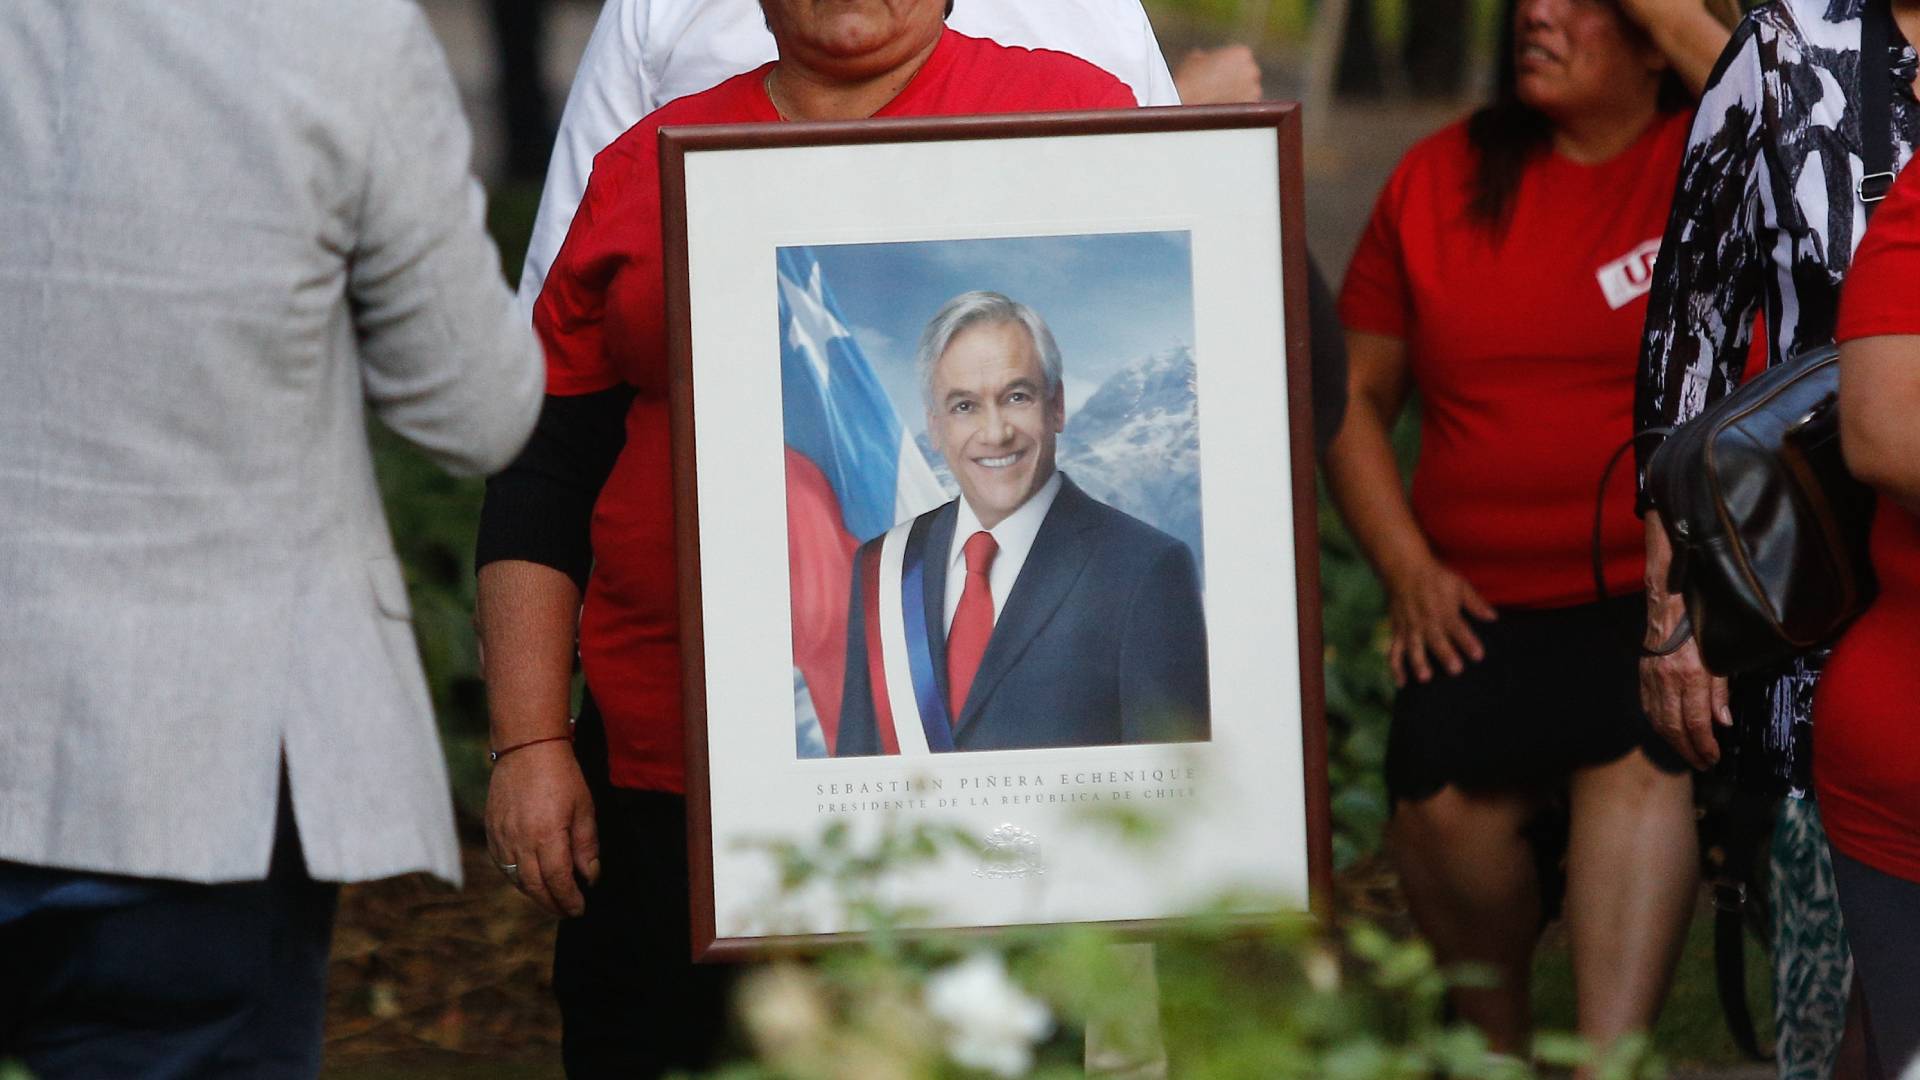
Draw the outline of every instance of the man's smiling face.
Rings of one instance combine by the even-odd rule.
[[[1048,481],[1055,470],[1055,438],[1064,427],[1063,393],[1049,392],[1040,355],[1027,329],[1018,322],[977,323],[954,335],[933,369],[928,430],[933,445],[943,454],[968,503],[984,527],[991,528],[1014,512]]]

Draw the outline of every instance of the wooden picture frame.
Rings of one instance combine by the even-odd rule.
[[[929,904],[929,928],[1093,921],[1135,927],[1178,916],[1225,888],[1251,889],[1280,905],[1325,907],[1332,873],[1298,107],[1292,103],[1087,113],[668,128],[660,133],[694,948],[697,960],[746,958],[776,947],[834,944],[852,934],[824,904],[797,925],[757,922],[774,868],[749,842],[805,839],[834,820],[866,833],[886,819],[948,824],[1018,847],[1023,873],[990,874],[951,858],[900,883],[901,897]],[[1026,448],[992,459],[933,453],[958,441],[946,412],[917,415],[909,381],[930,388],[940,374],[905,375],[910,335],[943,288],[1022,290],[1049,297],[1065,374],[1043,393],[1066,403],[1059,471],[1118,497],[1191,465],[1194,492],[1163,498],[1160,537],[1191,531],[1185,542],[1212,587],[1205,591],[1205,733],[1143,727],[1110,737],[1021,725],[1034,688],[1071,690],[1045,710],[1053,724],[1080,699],[1105,701],[1114,668],[1153,668],[1158,654],[1137,643],[1187,638],[1129,622],[1129,663],[1085,651],[1123,631],[1102,627],[1067,638],[1060,614],[1021,656],[1049,664],[982,693],[1010,697],[991,721],[963,712],[949,752],[922,753],[913,722],[887,720],[887,687],[912,684],[894,712],[914,707],[913,683],[861,649],[862,599],[894,594],[860,579],[886,543],[847,527],[836,550],[874,540],[853,556],[839,704],[830,709],[837,578],[802,560],[800,491],[812,476],[794,448],[797,357],[813,361],[825,400],[847,387],[844,349],[866,356],[861,407],[896,413],[897,470],[950,470],[948,517],[979,496],[977,467],[1024,469]],[[1165,467],[1089,477],[1085,465],[1112,459],[1074,430],[1074,408],[1151,371],[1177,400],[1159,412],[1184,438]],[[1085,802],[1110,799],[1145,807],[1155,791],[1172,802],[1176,851],[1151,870],[1087,818]],[[1177,326],[1184,250],[1190,342],[1125,361],[1129,331],[1144,353],[1164,326]],[[850,480],[870,459],[846,451],[825,490],[851,521]],[[823,745],[846,752],[872,727],[892,756],[809,756]],[[935,613],[888,621],[883,611],[874,627],[926,626],[940,652]],[[1033,572],[1022,570],[1000,618],[1009,621]],[[1020,444],[1055,461],[1055,436]],[[802,638],[823,644],[802,664]],[[867,518],[888,524],[882,497]]]

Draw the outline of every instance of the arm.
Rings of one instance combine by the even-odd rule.
[[[539,408],[542,374],[541,353],[500,278],[498,253],[484,228],[484,195],[467,170],[471,147],[457,92],[437,42],[417,10],[409,9],[409,21],[396,43],[399,52],[379,68],[391,81],[376,98],[377,115],[369,132],[367,172],[355,222],[346,285],[358,338],[366,397],[381,420],[451,471],[480,474],[502,467],[524,444]]]
[[[1262,74],[1251,49],[1243,44],[1232,44],[1207,50],[1193,49],[1183,58],[1173,76],[1182,104],[1198,105],[1255,102],[1263,98]]]
[[[1621,9],[1646,32],[1690,92],[1698,96],[1707,84],[1710,73],[1731,38],[1729,29],[1698,0],[1621,0]]]
[[[1846,341],[1841,348],[1840,407],[1842,448],[1849,469],[1861,480],[1909,511],[1920,515],[1920,425],[1913,421],[1920,413],[1920,335],[1882,335]]]
[[[1635,431],[1680,425],[1732,390],[1742,374],[1763,284],[1771,266],[1762,230],[1759,185],[1763,164],[1763,70],[1754,20],[1743,21],[1702,98],[1683,159],[1648,302],[1635,395]],[[1639,465],[1644,470],[1647,443],[1639,445]]]
[[[477,616],[491,724],[491,745],[501,749],[533,740],[567,735],[575,636],[581,593],[564,573],[531,561],[505,559],[480,568]],[[563,740],[530,745],[497,761],[491,775],[485,813],[489,851],[497,865],[519,867],[515,885],[550,913],[576,916],[584,912],[584,900],[573,877],[577,873],[591,882],[600,872],[592,800],[569,744]]]
[[[1348,333],[1349,411],[1324,460],[1330,495],[1388,592],[1393,635],[1388,656],[1397,683],[1404,686],[1409,670],[1420,683],[1433,678],[1428,653],[1452,675],[1463,670],[1462,655],[1476,661],[1484,656],[1479,640],[1461,615],[1463,609],[1484,621],[1496,618],[1494,610],[1464,579],[1438,562],[1414,519],[1388,434],[1406,401],[1411,381],[1406,344],[1401,339],[1376,333]]]
[[[1745,363],[1754,313],[1768,265],[1759,230],[1757,177],[1760,169],[1761,52],[1750,20],[1741,24],[1704,96],[1685,155],[1649,301],[1635,401],[1635,430],[1671,427],[1690,419],[1736,386]],[[1706,672],[1694,642],[1666,657],[1646,657],[1640,664],[1641,701],[1655,727],[1695,768],[1706,768],[1719,758],[1712,727],[1731,724],[1726,682]],[[1649,512],[1647,526],[1647,646],[1657,646],[1669,639],[1684,613],[1684,600],[1666,589],[1672,551],[1657,516]],[[1647,441],[1637,447],[1643,477]]]
[[[532,441],[511,467],[489,481],[476,560],[480,567],[477,617],[491,722],[491,745],[497,749],[567,734],[577,625],[584,585],[591,562],[589,532],[593,504],[624,442],[624,418],[632,390],[619,388],[590,395],[548,398]],[[573,875],[593,880],[599,875],[592,802],[575,759],[564,740],[527,746],[499,760],[491,777],[486,813],[489,849],[497,863],[520,866],[519,887],[542,906],[557,913],[577,914],[585,908]]]
[[[662,104],[642,61],[641,29],[645,22],[645,0],[610,0],[604,6],[583,53],[562,116],[520,278],[519,299],[523,312],[530,312],[545,283],[546,276],[566,236],[585,189],[595,155],[635,123]]]
[[[1198,577],[1190,549],[1175,540],[1155,558],[1132,597],[1120,657],[1121,740],[1124,744],[1203,741],[1210,737],[1207,635]]]

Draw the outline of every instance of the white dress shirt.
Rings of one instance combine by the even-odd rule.
[[[986,530],[996,541],[997,551],[990,565],[988,578],[996,624],[1040,529],[1061,487],[1063,475],[1056,470],[1038,492],[995,527]],[[944,625],[949,632],[964,590],[966,575],[964,544],[976,533],[983,530],[977,516],[962,495],[958,500],[958,516],[949,552],[944,602]]]
[[[705,89],[775,58],[775,47],[757,0],[607,0],[584,52],[562,116],[519,286],[520,303],[529,313],[575,214],[596,154],[634,124],[665,103]],[[959,32],[1013,46],[1049,48],[1079,56],[1127,83],[1142,106],[1179,104],[1171,76],[1139,0],[957,0],[947,25]]]

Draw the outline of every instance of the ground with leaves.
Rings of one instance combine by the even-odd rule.
[[[342,894],[330,976],[326,1046],[329,1076],[432,1075],[460,1065],[549,1066],[559,1059],[559,1017],[550,992],[554,922],[516,892],[492,866],[482,848],[470,844],[465,853],[466,888],[458,891],[424,877],[410,877],[348,888]]]

